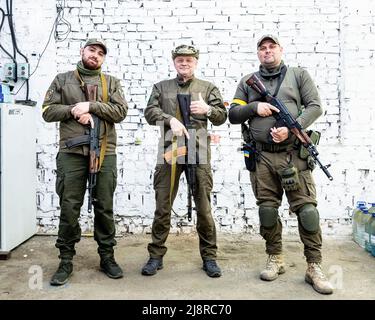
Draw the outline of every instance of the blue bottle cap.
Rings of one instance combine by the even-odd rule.
[[[357,208],[365,207],[366,205],[366,201],[357,201],[356,206],[357,204]]]

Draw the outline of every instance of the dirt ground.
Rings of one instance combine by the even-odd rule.
[[[131,235],[117,238],[116,258],[124,271],[124,278],[115,280],[109,278],[99,271],[99,257],[96,251],[96,243],[92,237],[84,237],[77,245],[77,254],[74,259],[74,272],[69,282],[61,287],[49,286],[49,280],[58,265],[57,250],[54,246],[56,236],[35,236],[12,251],[10,260],[0,260],[0,300],[47,299],[83,299],[168,300],[172,299],[183,300],[254,300],[275,299],[308,300],[375,299],[375,258],[363,250],[348,237],[324,237],[323,252],[323,268],[335,288],[334,294],[327,296],[318,294],[304,280],[306,265],[303,255],[303,248],[298,236],[284,236],[283,242],[287,267],[287,272],[271,283],[259,280],[259,273],[264,266],[266,258],[264,250],[264,242],[259,235],[250,235],[246,234],[236,235],[218,234],[218,262],[222,269],[223,274],[221,278],[209,278],[201,268],[202,264],[198,251],[198,240],[196,234],[171,234],[167,240],[168,252],[164,259],[164,269],[159,271],[155,276],[147,277],[141,275],[140,271],[148,256],[146,248],[151,235]]]

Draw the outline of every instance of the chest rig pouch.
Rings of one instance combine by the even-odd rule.
[[[307,162],[308,168],[313,171],[316,165],[316,164],[314,160],[310,155],[308,151],[302,144],[299,140],[296,140],[296,147],[299,151],[298,155],[302,160],[306,160]],[[321,134],[319,131],[312,130],[308,130],[306,133],[310,138],[312,142],[315,146],[318,145],[320,140]]]
[[[287,191],[294,191],[300,189],[301,185],[300,182],[297,168],[291,164],[286,168],[282,169],[278,171],[278,173],[281,179],[281,184],[284,190]]]

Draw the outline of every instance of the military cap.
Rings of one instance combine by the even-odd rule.
[[[107,47],[105,41],[103,39],[95,38],[90,38],[92,39],[88,39],[85,44],[84,47],[85,49],[87,46],[94,45],[98,45],[102,47],[104,51],[105,54],[107,54]]]
[[[259,48],[261,46],[262,42],[266,40],[270,40],[274,42],[276,44],[280,45],[280,43],[277,37],[273,35],[269,34],[265,34],[267,35],[263,35],[258,41],[257,44],[257,48]]]
[[[172,49],[172,58],[174,59],[178,56],[192,56],[198,59],[199,55],[199,50],[198,50],[192,46],[184,45],[179,45],[181,46],[177,46],[173,51]]]

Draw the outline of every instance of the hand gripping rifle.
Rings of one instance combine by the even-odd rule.
[[[254,74],[246,81],[247,84],[264,98],[265,98],[267,102],[276,107],[281,112],[273,114],[277,121],[282,121],[285,126],[294,134],[295,134],[302,144],[307,150],[310,155],[323,171],[329,180],[334,180],[328,170],[330,164],[324,166],[318,158],[319,154],[315,146],[312,142],[310,138],[307,134],[302,128],[300,124],[296,121],[290,113],[286,106],[277,98],[271,95],[264,85],[257,76],[258,75]]]
[[[89,169],[87,189],[88,189],[88,212],[91,213],[92,211],[92,204],[95,200],[93,197],[93,189],[96,185],[96,180],[99,169],[100,148],[99,144],[100,134],[100,119],[96,115],[92,114],[91,115],[94,123],[94,127],[89,129],[89,134],[77,137],[67,140],[65,144],[69,149],[75,147],[88,144],[89,146]],[[85,95],[87,101],[96,101],[97,93],[97,85],[93,85],[85,84],[83,87]]]
[[[189,147],[189,141],[185,136],[185,144],[187,147],[187,152],[185,158],[185,162],[184,169],[187,182],[188,186],[187,194],[188,221],[190,222],[192,219],[192,197],[196,192],[196,173],[197,159],[196,155],[195,148],[190,148],[195,143],[195,139],[194,130],[189,131],[191,142]],[[190,114],[191,94],[177,94],[177,97],[182,117],[183,123],[187,130],[193,129],[192,125],[190,121]]]

